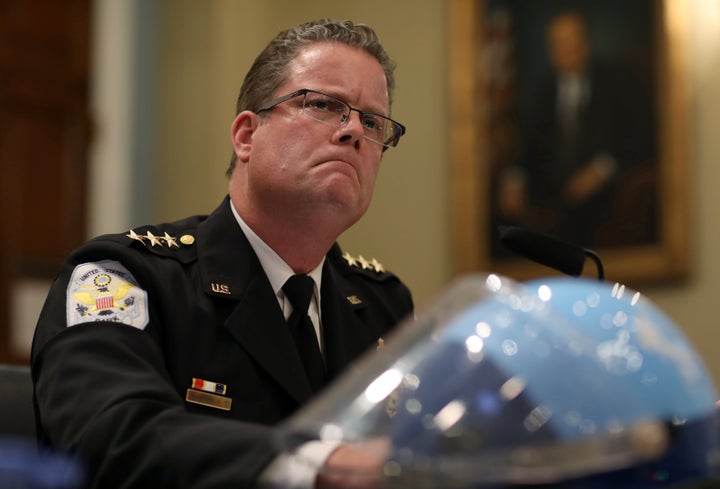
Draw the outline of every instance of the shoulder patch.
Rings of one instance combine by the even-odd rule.
[[[67,288],[66,303],[67,327],[87,322],[106,321],[118,322],[143,330],[149,322],[149,316],[147,296],[146,291],[140,288],[132,275],[123,265],[116,261],[103,261],[79,264],[74,270]]]

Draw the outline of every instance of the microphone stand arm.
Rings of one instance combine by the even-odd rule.
[[[591,258],[595,263],[597,268],[598,274],[598,280],[603,281],[605,277],[604,272],[604,268],[602,262],[600,258],[596,253],[588,249],[584,249],[585,253],[587,257]]]

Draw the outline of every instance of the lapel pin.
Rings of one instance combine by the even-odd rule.
[[[211,288],[213,292],[218,293],[229,295],[231,294],[229,285],[223,284],[213,283],[215,282],[211,283]]]
[[[225,410],[230,410],[232,402],[232,398],[223,397],[227,390],[227,385],[196,378],[192,379],[191,387],[187,389],[185,400],[188,402],[218,409]]]
[[[226,394],[227,386],[224,384],[216,383],[196,378],[192,378],[192,388],[195,389],[222,395]]]

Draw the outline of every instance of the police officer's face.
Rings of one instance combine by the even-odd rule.
[[[258,118],[247,152],[239,154],[239,165],[245,166],[246,190],[251,192],[255,203],[295,212],[305,207],[309,212],[330,211],[343,217],[349,226],[362,216],[369,206],[382,155],[382,146],[363,138],[363,129],[357,112],[352,112],[348,123],[339,127],[320,123],[301,114],[302,96],[278,105]],[[315,90],[334,96],[363,111],[389,115],[386,79],[382,67],[372,56],[361,50],[336,43],[321,43],[305,48],[289,66],[289,78],[274,94],[268,94],[268,100],[279,97],[303,88]]]

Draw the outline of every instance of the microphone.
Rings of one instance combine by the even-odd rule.
[[[595,262],[598,272],[598,280],[604,280],[604,268],[598,255],[594,252],[572,243],[567,242],[546,234],[514,226],[498,226],[501,244],[508,249],[526,258],[574,277],[581,276],[585,260],[589,257]]]

